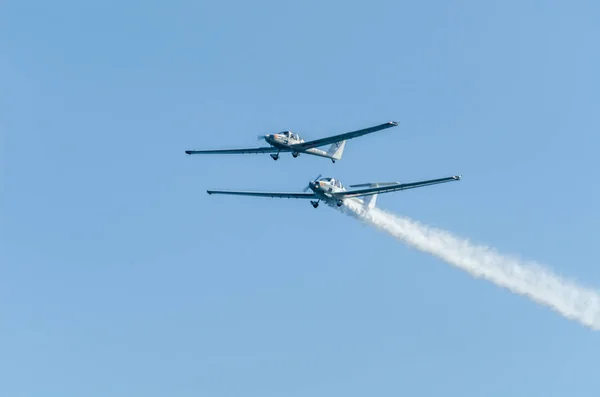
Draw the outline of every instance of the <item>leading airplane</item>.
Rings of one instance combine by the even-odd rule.
[[[228,149],[198,150],[188,150],[184,152],[189,155],[196,154],[234,154],[269,153],[273,160],[278,160],[280,152],[290,152],[295,159],[302,153],[331,159],[334,164],[336,160],[341,160],[345,146],[346,140],[355,138],[378,131],[392,127],[397,126],[397,122],[392,121],[390,122],[363,129],[318,139],[307,142],[296,133],[289,131],[285,131],[278,133],[259,136],[259,139],[264,139],[270,146],[254,148]],[[318,148],[318,147],[331,144],[327,151]]]
[[[263,197],[280,198],[312,199],[310,202],[314,208],[317,208],[321,200],[331,205],[334,204],[340,207],[344,204],[345,200],[352,200],[369,208],[373,208],[378,194],[404,190],[460,180],[462,176],[458,175],[448,177],[408,183],[390,182],[378,182],[349,185],[349,187],[356,189],[347,190],[337,179],[328,177],[322,178],[320,174],[315,180],[311,181],[305,189],[301,192],[267,192],[245,191],[217,190],[207,190],[208,194],[238,195]],[[364,201],[359,197],[368,197]]]

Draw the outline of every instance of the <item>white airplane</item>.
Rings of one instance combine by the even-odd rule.
[[[298,157],[300,153],[308,154],[331,159],[334,164],[336,160],[341,160],[345,146],[347,140],[378,131],[399,125],[392,121],[383,124],[359,130],[314,140],[306,142],[297,134],[290,131],[285,131],[278,133],[259,136],[259,139],[263,139],[271,146],[254,148],[230,149],[204,150],[188,150],[184,152],[189,155],[194,154],[234,154],[269,153],[273,160],[277,160],[281,152],[291,152],[294,158]],[[317,148],[328,144],[332,144],[327,151]]]
[[[354,185],[348,187],[360,189],[347,190],[337,179],[327,177],[322,179],[320,174],[315,180],[311,181],[305,189],[301,192],[268,192],[213,190],[207,190],[208,194],[238,195],[263,197],[282,198],[311,199],[310,203],[317,208],[321,199],[328,204],[335,204],[339,207],[344,205],[344,200],[349,199],[353,200],[369,208],[373,208],[378,194],[385,193],[421,187],[453,181],[457,181],[461,179],[460,175],[442,178],[409,183],[389,182],[382,182],[366,183]],[[370,196],[365,200],[358,198]],[[311,194],[307,191],[312,190]]]

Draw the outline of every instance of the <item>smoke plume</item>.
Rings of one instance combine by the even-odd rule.
[[[456,267],[466,271],[474,277],[486,279],[513,292],[526,296],[538,303],[548,306],[568,319],[575,320],[595,330],[600,330],[600,292],[577,284],[555,274],[540,264],[500,253],[491,247],[475,244],[463,238],[458,237],[446,231],[424,225],[405,217],[394,215],[376,208],[366,210],[362,205],[348,201],[341,209],[345,213],[386,232],[408,245],[435,256]]]

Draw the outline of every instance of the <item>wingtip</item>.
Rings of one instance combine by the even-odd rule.
[[[212,193],[213,192],[209,190],[205,191],[207,192],[207,194],[211,195]]]
[[[192,153],[192,151],[188,150],[186,150],[185,153],[189,155],[193,154]]]
[[[394,126],[398,126],[399,122],[395,121],[391,121],[387,123]]]
[[[461,180],[462,176],[463,175],[455,175],[453,178],[457,180]]]

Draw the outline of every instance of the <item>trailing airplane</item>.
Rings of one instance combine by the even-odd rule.
[[[392,121],[383,124],[359,130],[314,140],[306,142],[297,134],[290,131],[285,131],[278,133],[259,136],[259,139],[264,139],[270,146],[266,147],[233,149],[199,150],[188,150],[184,152],[189,155],[194,154],[232,154],[271,153],[270,156],[275,160],[279,159],[279,154],[285,152],[290,152],[295,159],[302,153],[331,159],[333,163],[338,160],[342,159],[344,149],[347,140],[355,138],[378,131],[392,127],[397,126],[397,122]],[[318,148],[318,147],[331,144],[327,151]]]
[[[461,175],[409,183],[389,182],[382,182],[366,183],[348,186],[357,189],[347,190],[337,179],[328,177],[322,179],[320,174],[315,180],[311,181],[305,189],[301,192],[268,192],[213,190],[207,190],[208,194],[240,195],[247,196],[279,198],[312,199],[310,202],[316,209],[321,200],[329,204],[335,204],[339,207],[344,205],[344,200],[351,199],[369,208],[373,208],[378,194],[404,190],[448,182],[461,180]],[[364,201],[360,197],[368,197]]]

